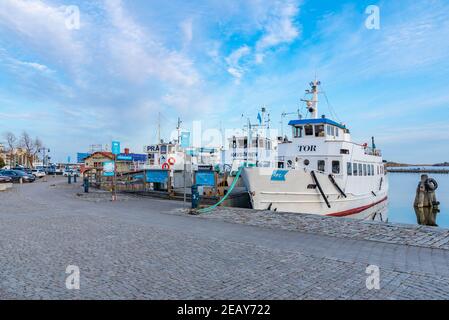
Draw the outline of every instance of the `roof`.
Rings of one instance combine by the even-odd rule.
[[[146,162],[147,160],[147,155],[145,154],[140,154],[130,153],[126,154],[124,153],[120,153],[121,156],[127,156],[131,157],[131,160],[129,161],[135,161]],[[93,156],[94,155],[102,155],[103,157],[111,159],[111,160],[115,158],[111,152],[99,151],[88,155],[88,156],[84,158],[84,160],[89,158]]]
[[[85,160],[95,155],[103,155],[101,156],[106,157],[112,159],[113,159],[113,154],[111,152],[97,151],[99,152],[95,152],[91,154],[87,157],[83,160]]]
[[[345,126],[334,121],[326,118],[320,118],[316,119],[309,119],[293,120],[289,121],[288,125],[293,126],[297,125],[314,124],[328,124],[336,126],[342,129],[346,129],[346,126]]]

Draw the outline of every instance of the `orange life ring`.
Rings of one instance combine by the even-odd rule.
[[[174,165],[176,161],[176,159],[172,157],[171,156],[168,160],[168,162],[170,165]]]
[[[170,165],[166,162],[162,164],[162,169],[166,169],[169,170],[170,169]]]

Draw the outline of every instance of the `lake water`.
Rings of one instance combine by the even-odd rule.
[[[420,174],[416,173],[388,173],[389,185],[388,221],[411,224],[418,224],[418,219],[417,214],[421,214],[421,221],[423,214],[427,219],[430,214],[430,220],[432,220],[435,213],[429,212],[415,212],[413,205],[417,186],[420,180]],[[436,213],[435,222],[440,227],[449,228],[449,174],[429,174],[429,176],[435,179],[438,183],[438,188],[436,191],[437,200],[441,203],[439,208],[440,212]]]

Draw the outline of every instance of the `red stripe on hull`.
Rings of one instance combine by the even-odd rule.
[[[386,196],[381,200],[372,204],[356,208],[351,209],[344,211],[339,212],[330,214],[327,214],[327,216],[332,216],[339,217],[351,215],[359,213],[387,200],[388,197]]]

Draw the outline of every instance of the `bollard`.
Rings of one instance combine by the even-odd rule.
[[[73,179],[74,178],[73,182],[76,183],[77,181],[77,176],[75,173],[74,175]]]
[[[71,184],[71,176],[69,173],[68,178],[68,184]]]
[[[198,190],[198,186],[196,184],[191,186],[191,208],[194,209],[198,208],[200,198]]]
[[[418,208],[437,207],[440,203],[436,199],[435,191],[438,187],[437,182],[433,178],[429,178],[426,174],[423,174],[417,188],[416,193],[414,204],[415,207]]]
[[[89,180],[87,177],[83,179],[84,192],[87,193],[89,192]]]

